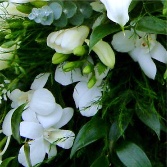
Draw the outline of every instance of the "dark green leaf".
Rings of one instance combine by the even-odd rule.
[[[69,20],[70,23],[75,26],[78,26],[82,24],[84,20],[84,16],[80,13],[82,12],[77,11],[77,13],[71,18]]]
[[[11,123],[13,137],[20,143],[21,143],[20,134],[19,128],[20,126],[22,112],[24,111],[25,104],[24,104],[20,106],[14,111],[14,112],[12,116]]]
[[[90,167],[109,167],[109,162],[107,156],[103,156],[105,155],[98,157],[92,164]]]
[[[156,17],[151,16],[147,16],[142,18],[137,22],[136,29],[142,31],[149,33],[160,34],[167,34],[167,21],[165,20],[160,19]]]
[[[133,143],[127,142],[129,143],[126,143],[117,149],[116,148],[116,153],[123,164],[127,167],[152,167],[151,163],[147,156],[142,149],[135,144]]]
[[[116,32],[121,30],[119,26],[115,25],[117,26],[114,26],[110,24],[104,24],[106,25],[101,25],[95,28],[90,36],[90,40],[89,49],[91,50],[94,45],[100,40],[108,35]]]
[[[26,159],[28,166],[28,167],[32,167],[30,157],[30,147],[28,143],[25,143],[24,146],[24,151]]]
[[[106,131],[106,125],[104,121],[100,118],[96,117],[94,117],[81,128],[74,142],[74,144],[72,148],[70,157],[72,158],[72,157],[75,153],[75,152],[84,147],[92,143],[105,136],[106,136],[107,132]]]
[[[58,27],[65,27],[67,24],[68,23],[66,15],[63,13],[62,13],[61,17],[57,20],[54,21],[54,25]]]
[[[65,1],[63,9],[63,11],[67,18],[69,18],[73,17],[77,10],[77,5],[76,7],[75,3],[69,1]]]
[[[88,18],[92,15],[92,11],[93,11],[91,6],[90,3],[86,2],[81,3],[83,2],[81,2],[79,5],[80,6],[79,9],[82,14],[84,17],[84,18]]]
[[[160,132],[161,126],[158,114],[155,109],[153,105],[151,105],[150,108],[146,109],[141,106],[139,107],[138,105],[138,111],[137,109],[136,113],[141,121],[153,130],[157,135],[160,140]]]
[[[10,157],[2,161],[2,164],[1,162],[0,167],[8,167],[9,163],[16,157]]]

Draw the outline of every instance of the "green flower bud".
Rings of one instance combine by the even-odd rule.
[[[95,76],[92,76],[89,81],[88,80],[87,86],[89,89],[93,87],[96,83],[96,81],[97,81]]]
[[[31,4],[37,8],[40,8],[48,4],[47,3],[46,1],[41,1],[39,0],[37,1],[30,2]]]
[[[55,53],[52,58],[52,63],[54,64],[58,64],[63,62],[69,58],[69,55],[60,53]]]
[[[68,72],[76,68],[80,67],[81,63],[79,60],[79,62],[77,61],[75,62],[68,62],[63,66],[63,70],[66,72]]]
[[[163,77],[165,81],[166,79],[167,81],[167,68],[166,70]]]
[[[73,54],[77,56],[82,56],[88,53],[88,51],[87,46],[83,45],[85,46],[80,46],[76,47],[73,51]]]
[[[16,8],[17,10],[23,13],[27,14],[31,13],[32,7],[31,7],[27,5],[17,5]]]
[[[93,70],[93,65],[88,64],[90,65],[85,66],[82,72],[85,74],[88,74],[92,72]]]

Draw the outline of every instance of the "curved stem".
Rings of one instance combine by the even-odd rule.
[[[7,141],[3,150],[2,151],[1,153],[0,151],[0,156],[2,156],[6,151],[9,145],[11,137],[11,136],[12,135],[8,136]]]

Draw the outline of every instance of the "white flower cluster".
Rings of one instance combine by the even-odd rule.
[[[30,159],[31,165],[35,166],[34,165],[43,161],[47,152],[49,158],[56,156],[57,152],[56,145],[65,149],[68,149],[72,147],[73,142],[75,135],[72,131],[68,130],[63,130],[59,128],[65,125],[69,122],[73,115],[73,109],[68,107],[63,109],[60,105],[56,103],[54,97],[50,91],[45,88],[43,88],[50,74],[46,73],[47,74],[42,74],[38,75],[34,81],[31,86],[31,90],[27,92],[23,92],[18,89],[13,90],[9,95],[9,98],[13,101],[11,106],[13,109],[8,112],[5,118],[2,126],[2,130],[4,134],[8,137],[12,135],[11,119],[13,114],[20,105],[26,103],[25,109],[22,114],[22,120],[23,120],[20,124],[20,136],[25,138],[26,143],[28,143],[30,150]],[[28,167],[29,165],[26,158],[26,154],[24,151],[24,144],[19,151],[18,160],[23,166]]]

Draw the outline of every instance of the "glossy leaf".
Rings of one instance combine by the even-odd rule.
[[[70,23],[75,26],[78,26],[82,24],[84,20],[84,17],[78,10],[77,13],[71,18],[69,20]]]
[[[53,10],[54,16],[55,21],[56,20],[60,18],[63,10],[62,6],[58,3],[56,2],[54,2],[49,5],[49,7]]]
[[[19,128],[20,126],[22,112],[24,111],[25,104],[24,104],[20,106],[14,111],[14,112],[12,116],[11,123],[12,133],[14,138],[20,143],[21,143],[20,134]]]
[[[2,161],[2,164],[1,162],[0,167],[9,167],[9,163],[16,157],[10,157]]]
[[[125,144],[120,147],[116,149],[116,153],[123,164],[127,167],[152,167],[151,163],[147,156],[142,149],[135,144],[130,142],[126,143],[123,143]]]
[[[90,3],[84,2],[82,3],[80,3],[79,6],[80,6],[79,9],[82,14],[84,17],[85,18],[89,18],[92,14],[93,11],[91,5],[90,7]]]
[[[73,156],[76,152],[77,151],[82,148],[92,143],[105,136],[106,136],[107,132],[106,131],[106,125],[104,121],[101,118],[95,117],[93,118],[82,127],[77,135],[72,148],[70,157],[72,158]]]
[[[160,140],[160,134],[161,126],[158,114],[155,109],[154,106],[151,105],[151,107],[147,109],[139,107],[138,108],[136,112],[140,120],[154,131],[157,135]]]
[[[63,11],[67,18],[69,18],[73,17],[77,10],[77,5],[76,7],[75,3],[69,1],[65,1],[63,9]]]
[[[107,156],[103,156],[105,155],[98,157],[92,164],[90,167],[109,167],[109,162]]]
[[[143,31],[148,33],[161,34],[167,34],[167,21],[165,20],[160,19],[152,16],[146,16],[142,18],[138,21],[140,22],[137,22],[136,29],[137,30]]]
[[[90,40],[89,49],[91,50],[94,45],[100,40],[110,34],[115,33],[118,31],[120,31],[120,27],[116,25],[117,26],[114,26],[110,24],[104,24],[106,25],[101,25],[95,28],[90,36]]]

